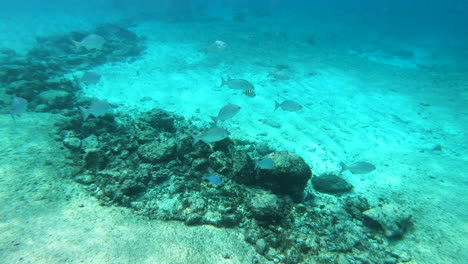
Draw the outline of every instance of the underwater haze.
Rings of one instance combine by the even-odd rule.
[[[0,18],[0,263],[206,263],[285,263],[373,263],[380,264],[414,263],[468,264],[467,196],[468,122],[468,1],[459,0],[361,0],[249,0],[25,0],[1,2]]]

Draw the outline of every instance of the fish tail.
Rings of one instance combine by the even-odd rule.
[[[340,162],[341,169],[340,173],[341,173],[347,170],[348,169],[346,164],[342,162]]]
[[[13,111],[10,111],[10,114],[12,118],[16,125],[16,120],[15,115]]]
[[[192,143],[192,147],[196,145],[200,140],[200,138],[192,135],[193,139]]]
[[[221,82],[222,80],[220,87],[224,87],[222,86],[227,85],[227,81],[222,77],[221,78]]]
[[[81,42],[75,41],[76,40],[71,40],[75,46],[75,47],[77,51],[80,50],[80,49],[82,46]]]
[[[214,122],[213,126],[215,126],[213,127],[217,126],[218,121],[218,117],[214,116],[210,116],[211,118]]]
[[[275,110],[274,108],[275,111],[282,105],[280,104],[276,101],[275,102]]]
[[[89,111],[84,108],[80,106],[79,107],[79,108],[81,112],[82,118],[83,116],[83,121],[86,121],[89,116],[90,112],[89,114]]]

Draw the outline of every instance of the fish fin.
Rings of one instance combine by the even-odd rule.
[[[89,116],[90,112],[89,114],[88,110],[80,106],[79,107],[79,108],[81,112],[82,118],[83,116],[83,121],[86,121]]]
[[[275,110],[274,108],[275,112],[279,106],[280,108],[281,104],[279,104],[276,100],[275,102]]]
[[[221,78],[222,83],[221,83],[220,87],[224,87],[222,86],[227,85],[227,81],[222,77]]]
[[[346,164],[342,162],[340,162],[341,169],[340,173],[341,173],[347,170],[348,168]]]
[[[218,117],[212,116],[210,116],[213,121],[214,121],[213,126],[214,127],[216,127],[218,122]]]
[[[76,40],[71,40],[75,46],[77,52],[78,51],[79,51],[82,46],[81,42],[75,41]]]

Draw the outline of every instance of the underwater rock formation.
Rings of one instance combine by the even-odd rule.
[[[401,239],[411,225],[411,218],[412,216],[408,210],[400,207],[394,204],[386,204],[368,210],[363,213],[367,220],[374,221],[368,224],[375,226],[375,222],[384,230],[385,234],[389,238]]]
[[[316,190],[323,193],[335,194],[339,194],[347,192],[351,190],[352,190],[353,186],[343,179],[335,175],[331,174],[326,174],[318,177],[313,177],[311,181],[315,190]]]
[[[301,157],[296,154],[285,151],[276,152],[270,153],[267,157],[273,160],[275,165],[271,170],[263,170],[259,171],[256,177],[256,184],[257,184],[278,194],[284,194],[289,195],[296,201],[302,200],[303,196],[303,192],[306,185],[312,174],[310,167],[305,162]]]

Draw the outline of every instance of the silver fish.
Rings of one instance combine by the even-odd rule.
[[[11,105],[10,115],[11,115],[14,121],[16,116],[20,117],[26,110],[27,106],[28,103],[26,99],[18,97],[14,97],[12,100]]]
[[[193,140],[192,145],[193,146],[199,142],[200,140],[206,143],[212,143],[223,140],[224,139],[228,137],[230,133],[225,129],[223,128],[217,127],[213,127],[204,131],[201,135],[197,136],[193,136]]]
[[[360,162],[356,162],[350,165],[346,165],[346,164],[342,162],[340,163],[341,167],[342,167],[341,172],[348,170],[353,174],[366,174],[371,172],[377,168],[372,164],[367,162],[361,161]]]
[[[94,50],[92,49],[100,50],[104,44],[106,40],[102,37],[96,34],[90,34],[84,38],[80,41],[78,41],[72,40],[77,50],[79,50],[83,47],[87,50]]]
[[[104,100],[97,100],[92,103],[88,109],[86,109],[80,106],[79,108],[81,112],[83,119],[84,122],[88,119],[89,115],[93,115],[95,117],[99,117],[103,115],[112,109],[111,105],[106,101]]]
[[[228,77],[227,81],[222,78],[221,77],[222,82],[220,87],[222,87],[225,85],[232,89],[236,89],[245,91],[246,90],[254,90],[254,86],[248,81],[243,79],[231,79],[228,75]]]
[[[93,85],[97,84],[100,80],[101,79],[101,75],[97,73],[93,72],[85,72],[79,81],[87,85]]]
[[[213,120],[215,125],[217,124],[218,120],[224,121],[231,118],[239,112],[241,108],[240,106],[232,104],[229,104],[222,107],[217,116],[211,116],[211,117]]]
[[[285,111],[294,112],[301,110],[303,107],[302,105],[292,100],[287,100],[282,103],[281,104],[276,101],[275,102],[275,112],[279,107],[281,108]]]
[[[255,168],[256,169],[261,169],[268,170],[272,169],[275,165],[274,161],[270,158],[266,157],[258,161],[256,161]]]

